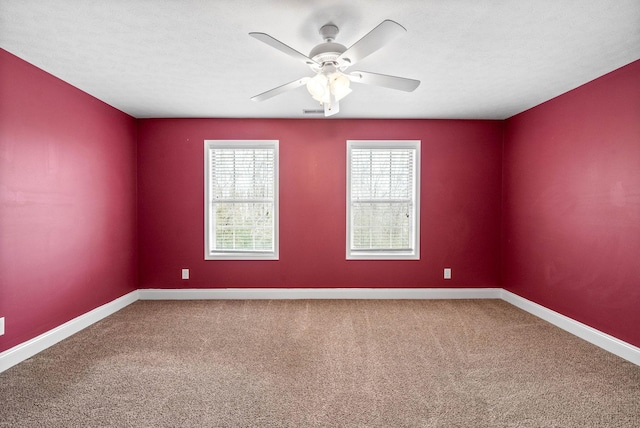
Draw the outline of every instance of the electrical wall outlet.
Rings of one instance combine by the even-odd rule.
[[[451,276],[452,272],[451,268],[444,268],[444,279],[451,279]]]
[[[0,317],[0,336],[5,334],[5,319],[4,317]]]
[[[188,280],[189,278],[189,269],[182,269],[182,279],[184,280]]]

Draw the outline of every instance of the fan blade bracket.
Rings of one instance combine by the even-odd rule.
[[[340,71],[344,71],[349,67],[352,65],[351,62],[352,61],[348,58],[339,58],[335,60],[338,65],[338,68]]]

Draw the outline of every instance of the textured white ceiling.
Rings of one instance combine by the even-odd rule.
[[[640,0],[277,0],[119,0],[99,1],[77,0],[0,0],[0,47],[121,110],[135,117],[248,117],[289,118],[310,117],[301,111],[319,108],[303,87],[257,104],[249,98],[277,86],[311,74],[309,68],[248,35],[249,31],[265,32],[305,54],[322,41],[318,29],[329,21],[341,28],[336,41],[349,47],[384,19],[393,19],[408,29],[406,34],[358,63],[355,69],[413,78],[422,82],[416,91],[408,93],[353,83],[353,92],[341,104],[340,118],[476,118],[505,119],[640,58]]]

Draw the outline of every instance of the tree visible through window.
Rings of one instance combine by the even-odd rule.
[[[348,141],[348,178],[347,259],[419,259],[419,141]]]
[[[278,259],[278,242],[277,229],[278,221],[277,204],[278,186],[277,182],[278,141],[205,141],[205,175],[206,179],[205,216],[205,259]]]

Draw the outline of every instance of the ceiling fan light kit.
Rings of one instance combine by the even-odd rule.
[[[337,71],[327,75],[322,72],[319,73],[307,82],[307,89],[314,99],[318,101],[322,104],[326,102],[330,102],[330,97],[333,96],[338,102],[351,92],[349,78],[341,72]]]
[[[390,20],[385,20],[357,42],[348,48],[334,41],[339,31],[338,27],[332,24],[324,25],[319,32],[325,42],[314,47],[308,57],[265,33],[248,33],[253,37],[308,65],[315,74],[313,77],[305,77],[275,88],[250,98],[254,101],[263,101],[277,95],[300,86],[305,85],[312,98],[321,104],[324,108],[325,116],[331,116],[339,113],[339,101],[351,93],[350,82],[355,82],[411,92],[421,83],[417,80],[362,71],[357,71],[346,74],[344,70],[382,47],[407,31],[399,24]]]

